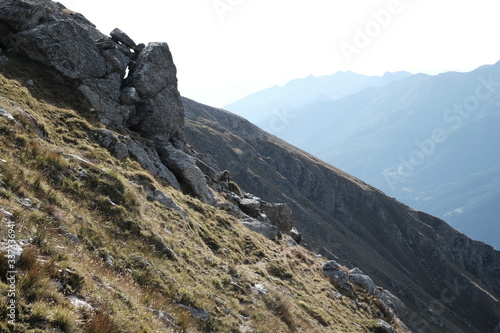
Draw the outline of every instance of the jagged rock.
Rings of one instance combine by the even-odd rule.
[[[339,287],[343,289],[350,290],[350,285],[348,284],[349,278],[349,273],[341,268],[341,267],[335,260],[330,260],[322,265],[322,270],[324,274],[332,278]]]
[[[388,323],[383,320],[379,319],[373,326],[372,328],[372,332],[377,333],[397,333],[397,331]]]
[[[175,318],[171,315],[164,311],[160,311],[156,309],[150,308],[147,309],[152,312],[157,318],[164,322],[167,327],[169,327],[174,326],[176,322]]]
[[[187,191],[190,192],[204,202],[213,205],[215,205],[217,201],[214,195],[208,186],[205,178],[202,172],[196,165],[193,157],[174,147],[170,142],[157,148],[160,154],[160,157],[162,161],[176,176],[179,181],[187,187]]]
[[[362,274],[349,274],[348,278],[350,282],[356,285],[360,286],[368,292],[368,293],[379,296],[380,294],[375,283],[373,281],[369,276]]]
[[[194,308],[193,307],[182,304],[178,304],[178,306],[189,311],[193,317],[197,319],[202,321],[206,321],[209,319],[209,315],[206,311]]]
[[[137,50],[137,46],[135,42],[125,33],[121,30],[117,28],[116,28],[110,32],[110,36],[115,40],[125,45],[131,49]]]
[[[101,51],[101,56],[105,59],[107,67],[105,72],[110,73],[112,72],[120,74],[120,78],[123,78],[125,76],[127,67],[129,66],[130,58],[122,52],[115,46],[115,48]]]
[[[145,268],[154,269],[154,266],[142,256],[137,254],[133,254],[130,258],[131,259],[131,263],[133,266],[134,267]]]
[[[102,77],[106,72],[106,63],[100,54],[87,30],[72,20],[59,20],[50,24],[42,25],[33,28],[29,30],[18,32],[13,39],[10,46],[18,53],[22,54],[30,59],[38,61],[55,68],[68,77],[75,79]]]
[[[135,158],[142,167],[166,181],[173,187],[179,190],[181,189],[179,182],[174,175],[161,161],[156,150],[140,141],[125,137],[123,137],[121,141],[112,131],[104,129],[100,129],[96,132],[98,142],[105,148],[118,158],[123,159],[129,157]]]
[[[136,68],[128,75],[130,76],[134,86],[140,94],[142,98],[150,98],[154,96],[164,89],[165,87],[170,85],[177,88],[176,68],[174,64],[172,56],[167,43],[161,43],[153,42],[148,44],[140,54],[136,61]]]
[[[69,299],[71,304],[77,308],[79,309],[83,309],[88,311],[92,311],[95,309],[90,304],[84,301],[73,295],[68,296],[68,300]]]
[[[407,309],[404,303],[396,296],[389,291],[385,289],[381,289],[383,290],[379,290],[379,296],[385,306],[395,312],[398,317],[402,317],[406,315],[407,311]]]
[[[293,225],[292,211],[287,204],[283,203],[268,203],[261,200],[260,210],[265,213],[273,224],[277,226],[279,231],[289,231],[292,229]]]
[[[2,116],[8,118],[10,120],[15,120],[13,116],[5,109],[2,107],[0,107],[0,116]]]
[[[9,28],[14,31],[23,31],[32,28],[38,24],[40,20],[45,14],[45,4],[42,2],[36,2],[28,0],[3,0],[0,9],[0,20]],[[8,34],[3,32],[2,36],[6,36]]]
[[[176,68],[173,62],[172,56],[166,43],[149,43],[139,55],[137,59],[135,68],[131,68],[129,75],[131,86],[135,87],[142,101],[137,105],[137,111],[134,117],[130,118],[129,125],[140,133],[149,138],[159,138],[164,141],[168,141],[173,137],[178,137],[183,130],[184,122],[184,110],[180,96],[177,87]]]
[[[155,96],[148,98],[143,98],[141,92],[135,87],[141,97],[141,101],[136,104],[136,113],[128,120],[128,126],[145,137],[152,139],[158,138],[162,141],[167,142],[173,138],[182,137],[182,133],[184,124],[184,112],[180,98],[179,92],[175,86],[170,85],[159,91]]]
[[[158,250],[158,251],[167,256],[168,259],[176,261],[177,259],[177,255],[175,251],[168,245],[164,239],[164,238],[159,235],[156,235],[154,242]]]
[[[137,103],[140,101],[140,97],[135,88],[133,87],[126,87],[122,89],[120,96],[120,100],[123,104],[132,105]]]
[[[254,196],[250,197],[247,197],[240,200],[239,200],[238,204],[242,211],[254,218],[260,217],[260,209],[259,209],[261,204],[259,198],[253,197]]]
[[[250,217],[246,217],[239,220],[245,226],[251,230],[263,235],[265,237],[269,239],[274,239],[277,237],[278,233],[277,227],[273,225],[269,222],[264,221],[260,221],[254,218]]]

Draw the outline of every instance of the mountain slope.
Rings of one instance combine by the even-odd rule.
[[[427,332],[497,332],[500,312],[498,300],[500,293],[500,253],[481,243],[473,241],[454,230],[443,221],[421,212],[415,211],[387,196],[378,190],[261,130],[244,119],[223,110],[217,109],[184,99],[187,120],[186,133],[188,140],[197,152],[199,158],[212,165],[224,163],[237,182],[246,189],[266,200],[286,202],[293,209],[297,228],[302,232],[306,243],[326,256],[347,260],[370,274],[376,283],[396,294],[407,305],[407,312],[400,315],[413,330]]]
[[[335,100],[352,94],[362,90],[368,87],[380,87],[412,75],[406,72],[386,73],[383,77],[362,75],[351,72],[338,72],[332,75],[316,77],[312,76],[294,80],[286,84],[282,88],[277,86],[260,91],[223,107],[223,108],[240,115],[270,132],[276,134],[284,124],[291,119],[287,118],[297,109],[313,102],[327,100]]]
[[[458,229],[471,237],[489,243],[500,249],[499,207],[494,203],[500,194],[498,185],[498,169],[500,165],[500,156],[495,153],[500,139],[497,129],[500,121],[498,106],[500,95],[498,80],[500,69],[500,64],[484,66],[470,73],[447,73],[436,76],[416,75],[380,88],[371,88],[339,100],[314,103],[296,111],[279,133],[280,137],[360,178],[413,207],[423,210],[445,219]]]
[[[375,293],[357,285],[355,295],[336,286],[333,279],[324,273],[326,260],[301,247],[290,236],[272,241],[244,227],[240,220],[222,209],[234,206],[237,214],[242,215],[220,190],[222,180],[212,180],[210,189],[195,157],[188,154],[184,137],[184,111],[176,85],[176,70],[166,43],[137,45],[122,32],[114,29],[111,38],[100,33],[81,15],[48,0],[13,0],[0,2],[0,210],[0,293],[0,332],[286,332],[375,332],[385,328],[401,333],[409,331]],[[124,75],[132,57],[136,66]],[[337,266],[346,274],[348,268]]]

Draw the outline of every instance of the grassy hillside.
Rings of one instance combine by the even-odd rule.
[[[0,162],[0,236],[5,242],[10,232],[24,247],[15,271],[15,279],[7,281],[8,263],[5,250],[0,257],[0,293],[8,296],[12,281],[15,295],[0,298],[0,315],[8,319],[10,301],[15,300],[14,325],[0,322],[0,332],[166,332],[372,332],[379,317],[392,324],[393,319],[378,302],[362,290],[356,292],[356,301],[336,288],[320,271],[325,259],[300,247],[291,246],[287,240],[272,242],[244,228],[237,220],[216,209],[166,186],[143,170],[137,162],[130,160],[118,161],[95,142],[95,131],[103,126],[95,120],[88,107],[75,91],[75,83],[66,81],[51,71],[10,56],[9,65],[0,68]],[[186,214],[164,206],[150,194],[157,189],[172,199]]]

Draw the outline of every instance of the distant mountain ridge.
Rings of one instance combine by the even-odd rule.
[[[240,115],[270,132],[276,131],[272,124],[272,119],[269,121],[269,116],[273,114],[278,117],[282,114],[296,109],[317,101],[338,99],[352,94],[368,87],[374,87],[383,86],[411,75],[411,73],[405,72],[386,73],[382,76],[370,76],[354,73],[349,71],[345,72],[340,71],[332,75],[315,77],[311,76],[291,81],[282,87],[276,86],[257,92],[247,97],[224,106],[225,109]]]
[[[500,199],[499,173],[500,157],[498,153],[500,116],[498,106],[500,102],[500,63],[493,65],[483,66],[469,73],[450,72],[434,76],[416,74],[380,87],[370,87],[341,99],[315,102],[294,110],[275,134],[281,138],[360,178],[413,207],[429,212],[446,220],[461,231],[476,239],[481,240],[500,248],[500,209],[497,203]]]

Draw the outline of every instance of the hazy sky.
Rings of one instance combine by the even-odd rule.
[[[405,70],[414,73],[422,72],[432,74],[447,71],[468,71],[485,64],[495,63],[500,60],[500,42],[498,36],[500,29],[500,2],[496,0],[463,1],[459,0],[361,0],[355,1],[317,0],[67,0],[59,0],[67,7],[84,15],[106,34],[118,26],[138,43],[164,41],[169,44],[178,71],[179,89],[182,95],[213,106],[220,107],[259,90],[310,75],[329,75],[341,70],[350,70],[361,74],[380,75],[387,71]]]

